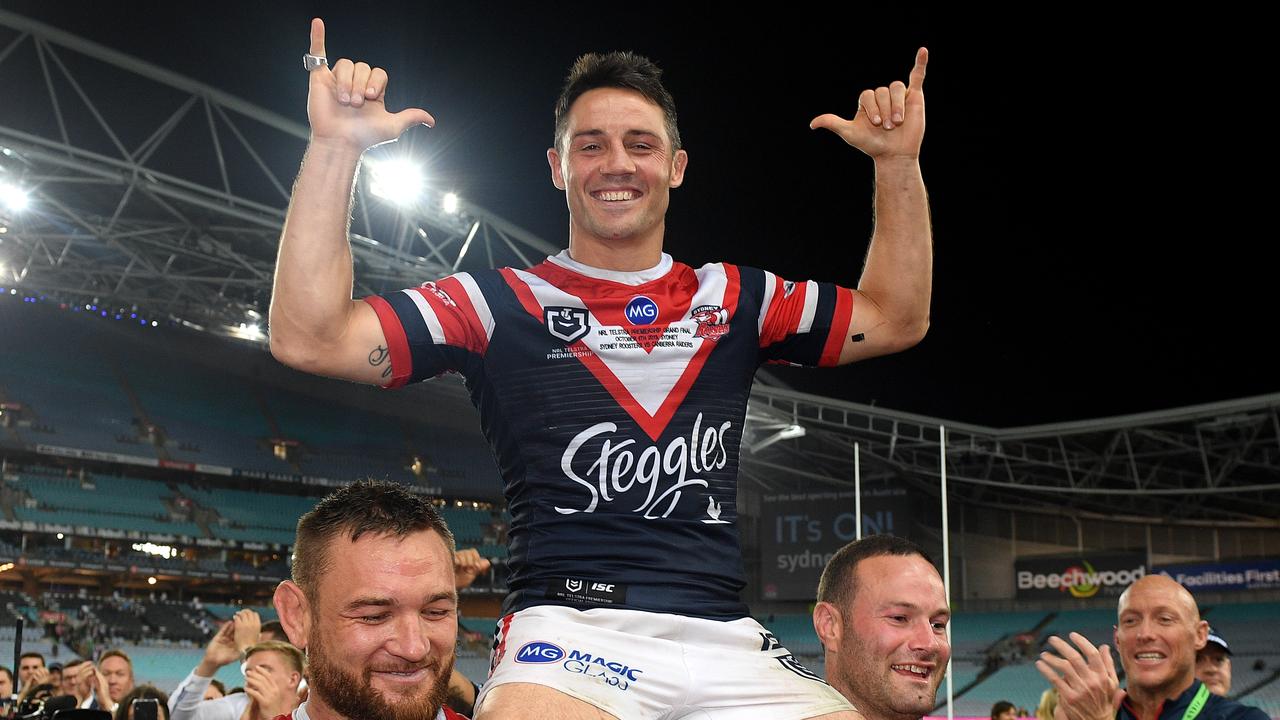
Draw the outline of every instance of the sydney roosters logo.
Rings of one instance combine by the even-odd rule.
[[[729,315],[728,310],[720,306],[705,305],[695,308],[690,316],[699,324],[693,336],[713,341],[717,341],[729,331],[728,321]]]

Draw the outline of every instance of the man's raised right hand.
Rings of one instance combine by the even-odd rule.
[[[410,108],[394,113],[387,111],[384,100],[389,75],[381,68],[372,68],[366,63],[343,58],[331,63],[331,67],[322,66],[309,72],[308,115],[312,130],[312,141],[336,143],[359,152],[379,144],[396,140],[406,129],[419,124],[434,126],[436,120],[424,109]],[[311,22],[310,54],[326,57],[324,23],[319,17]]]

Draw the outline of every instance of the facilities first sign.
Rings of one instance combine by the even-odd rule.
[[[1067,556],[1022,558],[1015,562],[1015,585],[1017,599],[1061,599],[1065,596],[1083,599],[1094,597],[1118,596],[1131,584],[1147,574],[1144,556],[1139,554],[1091,554]]]
[[[855,493],[850,492],[823,493],[765,496],[760,525],[762,594],[765,599],[796,600],[813,600],[823,568],[834,553],[856,537]],[[863,488],[862,497],[862,535],[887,534],[906,536],[911,525],[911,506],[906,489],[899,487]]]

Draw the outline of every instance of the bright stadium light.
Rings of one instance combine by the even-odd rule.
[[[0,183],[0,202],[14,212],[20,212],[28,206],[29,202],[29,197],[28,193],[17,186],[9,183]]]
[[[459,204],[460,198],[455,192],[448,192],[443,196],[442,205],[444,212],[451,214],[457,213],[459,209]]]
[[[150,585],[155,585],[157,582],[157,578],[153,576],[149,576],[147,582]]]
[[[263,339],[264,335],[260,326],[256,323],[246,323],[242,322],[237,326],[231,327],[231,334],[244,340],[257,341]]]
[[[411,161],[404,159],[392,159],[370,163],[369,168],[371,173],[370,190],[374,194],[401,206],[411,205],[421,194],[425,184],[421,168]]]

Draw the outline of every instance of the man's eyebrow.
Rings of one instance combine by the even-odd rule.
[[[355,599],[351,601],[344,606],[344,610],[354,610],[366,607],[387,607],[394,606],[395,602],[389,598],[381,597],[365,597]]]
[[[437,593],[436,593],[428,598],[427,603],[430,604],[442,600],[449,600],[456,603],[458,599],[457,591],[442,591]]]
[[[605,135],[605,131],[601,129],[590,129],[577,132],[572,135],[570,139],[576,139],[582,137],[595,137]],[[660,133],[655,130],[637,129],[628,130],[624,132],[624,136],[647,135],[657,137],[661,137]]]

